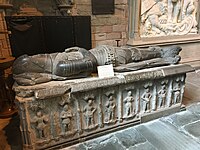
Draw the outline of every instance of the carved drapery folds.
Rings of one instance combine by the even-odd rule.
[[[197,24],[198,26],[197,20],[198,0],[142,0],[141,2],[140,31],[140,36],[143,37],[154,37],[161,36],[178,35],[197,34],[198,30],[197,29]]]

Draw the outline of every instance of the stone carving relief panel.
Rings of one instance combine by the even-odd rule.
[[[51,143],[54,143],[58,141],[63,141],[68,140],[75,136],[77,132],[76,115],[76,108],[74,103],[71,99],[69,93],[67,93],[59,97],[41,100],[34,100],[28,103],[28,114],[30,118],[30,130],[32,130],[32,134],[33,133],[30,138],[35,139],[36,143],[35,144],[40,147],[45,146],[46,146]]]
[[[136,117],[137,116],[138,118],[138,114],[139,108],[138,109],[139,102],[139,91],[136,87],[135,89],[136,84],[129,84],[131,85],[127,86],[123,89],[122,97],[123,103],[123,119],[126,120],[132,119]]]
[[[198,22],[197,21],[197,13],[199,1],[197,0],[142,0],[141,2],[140,31],[140,36],[143,37],[154,37],[161,36],[178,35],[197,34],[198,30],[197,29]]]
[[[98,106],[98,104],[101,105],[99,101],[99,97],[98,90],[94,90],[94,91],[85,92],[81,93],[82,92],[73,94],[73,98],[71,99],[74,99],[76,104],[77,114],[76,121],[78,129],[78,132],[81,134],[85,132],[89,132],[93,131],[98,128],[99,124],[99,119],[98,117],[102,115],[100,115],[101,111],[101,106]]]
[[[18,103],[20,111],[21,123],[21,130],[24,138],[24,142],[28,145],[36,145],[36,148],[44,148],[60,142],[69,142],[88,135],[95,135],[96,132],[100,132],[108,130],[123,124],[136,123],[144,116],[156,111],[161,111],[170,107],[176,106],[180,106],[183,96],[185,75],[178,75],[171,77],[172,76],[154,80],[137,81],[124,84],[101,88],[93,89],[86,91],[76,92],[72,93],[70,92],[58,97],[43,99],[37,99],[34,97],[30,97],[28,102],[24,103]],[[29,118],[28,121],[23,118]]]

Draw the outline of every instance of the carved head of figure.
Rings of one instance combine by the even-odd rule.
[[[88,104],[90,107],[93,103],[93,100],[91,99],[88,100]]]
[[[149,93],[150,91],[149,87],[146,88],[146,93]]]
[[[167,12],[167,3],[163,2],[165,1],[160,1],[159,3],[158,1],[159,9],[162,15],[166,14]]]
[[[127,95],[129,96],[132,96],[132,92],[130,91],[129,90]]]

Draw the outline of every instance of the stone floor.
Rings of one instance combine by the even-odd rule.
[[[186,83],[186,90],[183,103],[187,106],[187,110],[179,113],[174,114],[170,116],[161,118],[153,121],[132,127],[110,134],[70,147],[63,149],[64,150],[200,150],[200,90],[200,69],[195,72],[188,75]],[[19,116],[14,116],[13,118],[5,119],[0,119],[0,150],[22,150],[22,143],[20,134],[19,123]]]
[[[200,123],[200,103],[198,103],[187,107],[189,108],[185,111],[178,113],[152,121],[133,127],[128,128],[124,130],[120,131],[92,140],[70,147],[63,149],[64,150],[200,150],[200,129],[199,131]]]

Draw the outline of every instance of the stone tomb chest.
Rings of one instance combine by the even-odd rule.
[[[16,102],[19,108],[20,119],[21,123],[21,132],[25,149],[57,149],[81,142],[116,130],[144,122],[176,112],[181,108],[185,82],[186,73],[194,70],[190,66],[181,64],[176,65],[146,69],[134,72],[118,73],[113,77],[103,78],[93,77],[73,80],[59,81],[53,81],[32,86],[15,86],[16,98]]]

